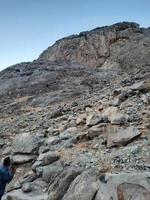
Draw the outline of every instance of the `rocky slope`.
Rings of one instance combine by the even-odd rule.
[[[7,188],[9,192],[4,198],[10,200],[42,199],[55,200],[126,200],[130,199],[135,200],[150,200],[150,194],[149,180],[150,174],[150,162],[149,164],[150,152],[150,29],[140,28],[138,24],[125,22],[106,27],[99,28],[60,40],[43,52],[38,59],[31,63],[22,63],[8,68],[0,73],[0,154],[1,158],[11,154],[14,163],[17,167],[17,172],[14,180]]]

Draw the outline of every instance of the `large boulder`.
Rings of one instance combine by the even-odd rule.
[[[122,127],[112,126],[112,125],[107,128],[107,145],[108,147],[119,146],[125,145],[127,144],[137,137],[140,136],[141,132],[136,127],[132,126],[126,128]]]
[[[40,146],[44,141],[43,137],[39,135],[31,135],[31,134],[27,132],[28,133],[23,133],[16,136],[13,142],[13,152],[16,153],[26,154],[37,153],[38,150]]]
[[[61,162],[59,161],[55,162],[50,165],[46,166],[43,167],[42,172],[42,177],[45,182],[49,183],[52,179],[60,174],[63,170],[63,166]]]
[[[99,179],[99,189],[95,198],[95,200],[120,200],[149,200],[150,198],[150,193],[149,180],[150,174],[149,172],[147,173],[130,173],[112,174],[108,174],[102,175]]]
[[[66,168],[60,175],[56,177],[52,183],[51,183],[48,191],[49,195],[48,196],[48,200],[58,200],[62,199],[65,194],[67,191],[70,185],[73,181],[83,170],[82,168],[72,167],[68,167],[70,168]]]
[[[63,200],[92,200],[96,194],[98,190],[98,184],[97,184],[99,177],[99,173],[95,170],[89,170],[84,172],[75,179],[72,183],[67,191],[67,192],[63,198]]]

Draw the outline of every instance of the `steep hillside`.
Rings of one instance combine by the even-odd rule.
[[[88,200],[126,200],[130,199],[135,200],[150,200],[150,194],[149,180],[150,174],[150,164],[149,160],[150,152],[150,29],[140,28],[138,24],[134,23],[123,22],[111,26],[99,28],[61,39],[41,54],[38,59],[32,62],[18,64],[10,67],[0,72],[0,158],[11,155],[13,163],[17,168],[17,172],[13,181],[7,188],[8,194],[4,196],[4,200]]]

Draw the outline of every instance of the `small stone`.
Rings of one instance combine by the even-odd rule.
[[[22,190],[24,193],[28,193],[32,191],[32,187],[31,183],[24,183],[22,186]]]

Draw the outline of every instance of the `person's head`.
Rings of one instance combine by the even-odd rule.
[[[6,157],[3,161],[3,165],[9,167],[11,163],[10,157]]]

